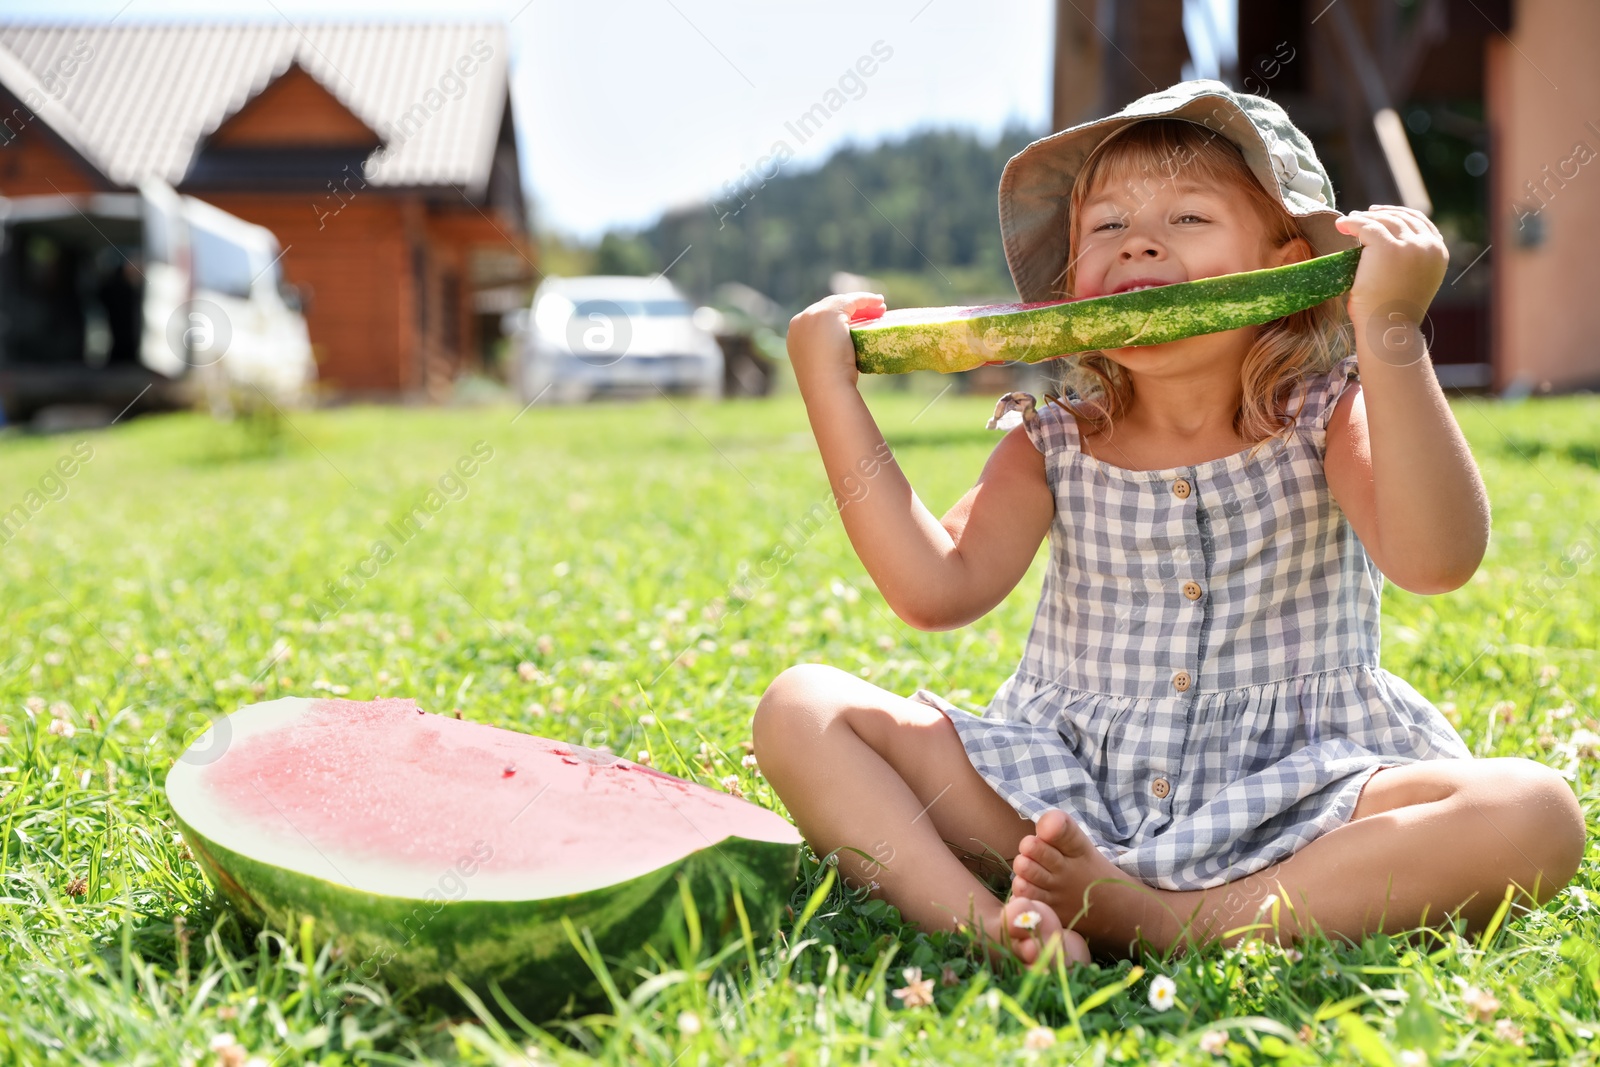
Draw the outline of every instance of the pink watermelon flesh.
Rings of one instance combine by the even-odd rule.
[[[889,326],[945,323],[986,316],[1000,315],[1074,303],[1086,298],[1078,297],[1060,301],[1019,302],[969,306],[952,306],[927,308],[915,307],[891,309],[878,316],[863,315],[850,318],[847,325],[858,326],[870,323],[876,326]]]
[[[709,943],[739,935],[734,892],[757,934],[775,929],[796,877],[801,837],[788,820],[753,804],[594,749],[425,712],[410,700],[345,701],[287,698],[247,707],[216,721],[173,766],[165,783],[169,802],[194,853],[219,889],[252,920],[292,931],[306,914],[357,959],[416,987],[441,986],[450,972],[482,991],[491,979],[541,1005],[599,993],[588,967],[572,947],[563,919],[592,934],[605,960],[640,960],[648,947],[667,956],[685,927],[681,890],[686,887]]]
[[[420,711],[411,700],[348,701],[314,700],[284,717],[285,728],[260,735],[202,769],[200,776],[221,816],[257,828],[270,858],[292,861],[298,869],[373,892],[393,893],[407,868],[430,883],[481,840],[493,851],[470,880],[470,899],[522,899],[587,891],[660,867],[730,836],[798,844],[798,835],[785,821],[754,805],[635,763],[587,748]]]

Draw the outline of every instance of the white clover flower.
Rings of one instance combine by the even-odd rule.
[[[1229,1042],[1225,1031],[1217,1030],[1208,1030],[1200,1037],[1199,1044],[1200,1050],[1216,1055],[1221,1055],[1225,1050]]]
[[[1037,1026],[1030,1029],[1027,1033],[1024,1040],[1024,1047],[1029,1050],[1041,1050],[1046,1049],[1054,1045],[1057,1039],[1056,1034],[1052,1029],[1042,1026]]]
[[[1500,1002],[1488,991],[1469,986],[1462,993],[1462,1001],[1468,1008],[1475,1020],[1484,1021],[1491,1019],[1500,1008]]]
[[[906,967],[902,973],[907,985],[893,991],[893,995],[901,1000],[906,1008],[933,1005],[933,978],[923,979],[921,967]]]
[[[1600,758],[1600,734],[1586,729],[1578,729],[1571,734],[1569,741],[1579,756],[1588,759]]]
[[[679,1013],[676,1021],[678,1030],[686,1036],[692,1036],[701,1032],[702,1024],[698,1015],[691,1011],[686,1010]]]

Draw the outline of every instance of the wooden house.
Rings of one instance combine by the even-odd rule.
[[[521,304],[536,270],[536,252],[528,233],[508,79],[508,42],[502,26],[470,24],[140,24],[118,20],[108,24],[0,24],[0,196],[125,190],[153,177],[275,232],[283,248],[282,273],[302,292],[320,377],[337,396],[396,399],[443,396],[456,375],[478,366],[502,311]]]

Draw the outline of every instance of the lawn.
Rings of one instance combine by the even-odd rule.
[[[808,854],[780,936],[671,967],[601,1013],[532,1023],[458,1003],[449,1011],[362,977],[310,932],[247,930],[213,895],[177,834],[161,788],[167,767],[211,716],[276,695],[415,696],[429,711],[652,755],[658,768],[714,785],[733,774],[753,802],[783,810],[744,756],[752,709],[768,680],[795,661],[831,662],[902,694],[924,684],[975,710],[1016,665],[1037,598],[1045,554],[1005,604],[972,627],[924,634],[896,621],[855,558],[837,518],[800,402],[792,395],[721,405],[666,399],[565,409],[343,409],[296,414],[288,427],[225,425],[190,415],[145,418],[88,434],[0,437],[0,513],[20,504],[28,521],[0,547],[0,724],[0,1049],[7,1061],[194,1063],[603,1063],[1073,1062],[1313,1062],[1334,1057],[1395,1064],[1589,1061],[1600,1047],[1600,932],[1593,848],[1574,885],[1537,913],[1511,913],[1485,937],[1429,931],[1287,952],[1255,946],[1057,974],[983,968],[956,938],[903,929],[886,906],[847,892]],[[1563,769],[1596,822],[1600,605],[1600,398],[1456,402],[1496,510],[1490,553],[1468,586],[1438,598],[1385,589],[1383,663],[1441,707],[1479,755],[1523,754]],[[993,398],[957,396],[919,378],[910,392],[868,392],[880,425],[921,498],[940,514],[972,483],[998,436],[982,428]],[[447,500],[424,528],[403,542],[386,525],[436,488]],[[935,979],[933,1006],[907,1008],[893,994],[912,965]],[[1159,1012],[1148,995],[1157,975],[1176,981],[1174,1005]],[[440,485],[459,458],[477,451],[476,474]]]

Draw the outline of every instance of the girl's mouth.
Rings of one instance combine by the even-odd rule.
[[[1140,281],[1132,284],[1117,288],[1107,295],[1117,295],[1122,293],[1131,292],[1152,288],[1160,287],[1173,283],[1157,281]]]

